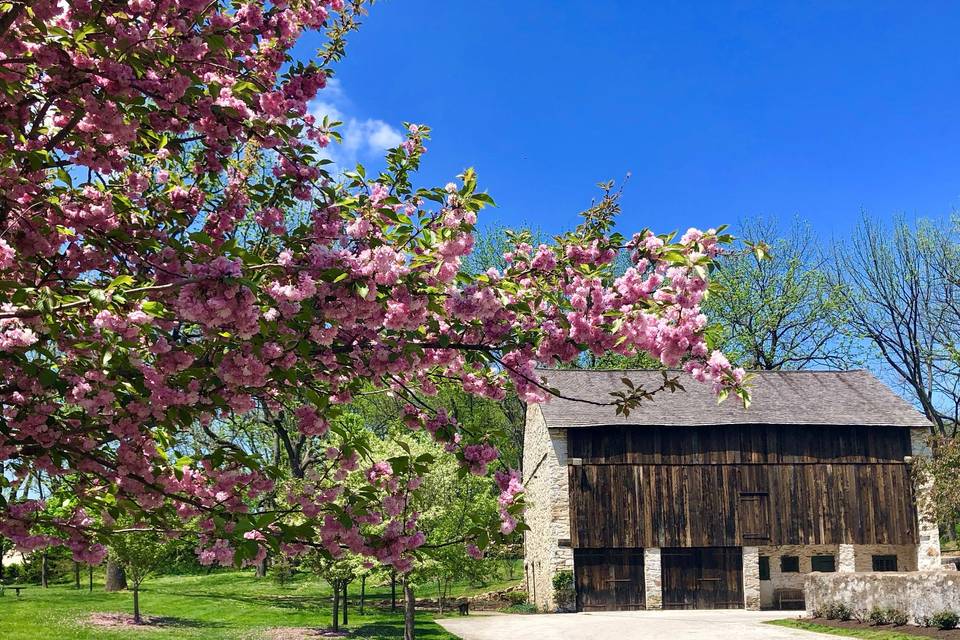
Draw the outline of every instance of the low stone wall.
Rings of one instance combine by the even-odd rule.
[[[925,571],[905,573],[819,573],[808,575],[805,582],[806,606],[808,610],[814,610],[826,604],[836,602],[846,604],[854,609],[868,611],[874,607],[896,608],[907,613],[911,623],[916,623],[917,618],[932,615],[940,611],[949,610],[960,613],[960,573],[953,571]]]

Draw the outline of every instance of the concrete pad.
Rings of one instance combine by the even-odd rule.
[[[734,610],[658,611],[596,612],[572,614],[490,615],[474,615],[436,620],[443,628],[465,640],[612,640],[707,640],[722,639],[745,640],[811,640],[828,637],[820,634],[763,624],[764,621],[796,617],[802,612],[762,612]]]

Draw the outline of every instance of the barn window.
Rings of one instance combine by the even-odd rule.
[[[811,558],[811,569],[815,572],[836,572],[835,555],[816,555]]]
[[[781,573],[797,573],[800,571],[799,564],[799,556],[781,556]]]
[[[770,558],[766,556],[761,556],[759,559],[759,579],[762,581],[770,581]]]
[[[872,555],[872,567],[873,571],[898,571],[897,562],[897,555]]]

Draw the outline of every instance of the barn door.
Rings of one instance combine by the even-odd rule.
[[[697,558],[694,549],[686,548],[663,549],[661,551],[662,590],[663,609],[692,609],[697,608],[696,597],[698,585],[697,580],[698,575]]]
[[[742,574],[742,550],[738,547],[710,547],[706,548],[674,548],[661,550],[662,566],[663,603],[664,609],[718,609],[743,607]]]
[[[574,553],[575,581],[577,596],[577,611],[644,609],[644,594],[643,549],[576,549]]]

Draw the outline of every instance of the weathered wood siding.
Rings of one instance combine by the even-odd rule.
[[[803,544],[915,544],[918,536],[908,467],[902,460],[911,451],[907,429],[751,426],[747,427],[673,428],[634,427],[569,430],[569,457],[582,463],[569,466],[572,545],[576,548],[707,547]]]
[[[794,427],[771,425],[721,426],[704,427],[594,427],[569,430],[569,456],[583,459],[584,464],[682,464],[797,463],[873,463],[882,462],[903,463],[903,457],[911,453],[909,429],[896,427],[832,427],[806,426]]]

